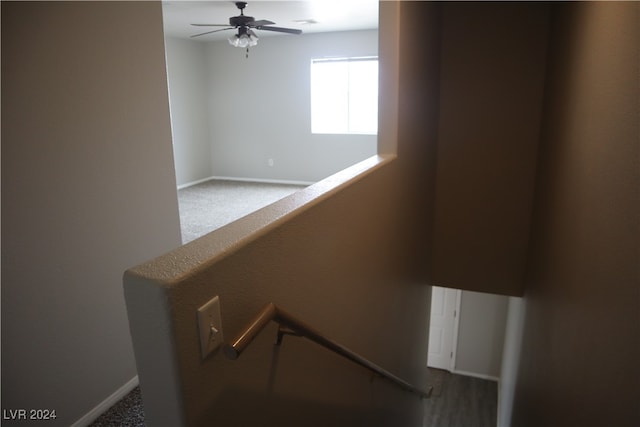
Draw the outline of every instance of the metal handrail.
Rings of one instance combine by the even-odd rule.
[[[263,328],[272,320],[279,324],[278,334],[276,345],[280,345],[284,334],[290,334],[302,336],[360,365],[407,390],[423,397],[430,397],[433,387],[429,387],[426,391],[414,386],[352,351],[330,339],[272,303],[268,303],[262,309],[241,332],[232,343],[225,343],[222,350],[228,359],[236,360],[245,349]]]

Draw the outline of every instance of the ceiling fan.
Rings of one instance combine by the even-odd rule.
[[[274,22],[267,20],[255,20],[253,17],[244,15],[244,9],[248,3],[245,2],[235,2],[236,7],[240,10],[240,16],[229,17],[229,24],[190,24],[194,26],[211,27],[227,27],[196,34],[191,36],[191,38],[198,37],[217,32],[233,29],[238,29],[237,33],[228,39],[230,44],[236,47],[247,48],[257,45],[258,38],[253,29],[293,34],[299,35],[303,32],[298,29],[278,27],[273,26]]]

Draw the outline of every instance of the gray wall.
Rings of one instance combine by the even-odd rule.
[[[2,2],[2,409],[36,408],[57,410],[55,421],[33,421],[31,425],[70,426],[136,376],[136,371],[122,289],[121,274],[128,267],[181,244],[171,146],[160,3],[151,2]],[[29,421],[2,421],[3,425],[30,425]]]
[[[639,299],[640,220],[639,105],[638,98],[640,35],[640,4],[636,2],[573,2],[554,6],[551,50],[536,193],[529,272],[527,278],[525,327],[515,393],[512,426],[636,426],[640,424],[638,404],[640,400],[640,344]]]
[[[244,49],[232,48],[227,41],[206,42],[167,40],[167,52],[171,98],[178,185],[212,176],[308,182],[314,182],[376,154],[376,135],[312,135],[310,128],[310,63],[312,58],[356,56],[374,56],[378,54],[377,30],[292,36],[263,37],[246,59]],[[210,153],[210,171],[203,166],[206,149],[201,142],[205,135],[209,135]],[[273,166],[269,166],[269,159],[273,159]]]
[[[505,329],[507,317],[508,297],[491,294],[468,291],[462,291],[461,300],[458,335],[458,340],[456,352],[455,371],[459,373],[496,379],[500,377]]]
[[[210,74],[207,69],[205,57],[206,49],[204,44],[182,39],[167,37],[165,41],[171,112],[171,119],[176,179],[178,185],[194,182],[212,176],[211,159],[211,142],[209,125],[210,117],[207,94],[209,84]]]

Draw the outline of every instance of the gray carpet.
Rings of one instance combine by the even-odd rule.
[[[210,180],[178,191],[181,227],[183,243],[187,243],[210,232],[293,193],[306,186],[300,185],[278,184],[217,180]]]
[[[145,419],[143,406],[141,396],[140,388],[138,386],[116,404],[92,423],[91,422],[90,427],[145,427]]]

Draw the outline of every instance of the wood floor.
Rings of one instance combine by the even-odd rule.
[[[488,380],[453,374],[445,371],[435,370],[440,377],[441,384],[434,388],[434,392],[431,398],[425,400],[424,427],[495,427],[497,423],[497,382]]]
[[[452,374],[444,371],[432,370],[437,382],[432,397],[424,400],[425,404],[424,421],[422,426],[392,426],[395,427],[496,427],[497,399],[497,382]],[[138,387],[94,422],[89,427],[144,427],[144,412],[139,388]]]

